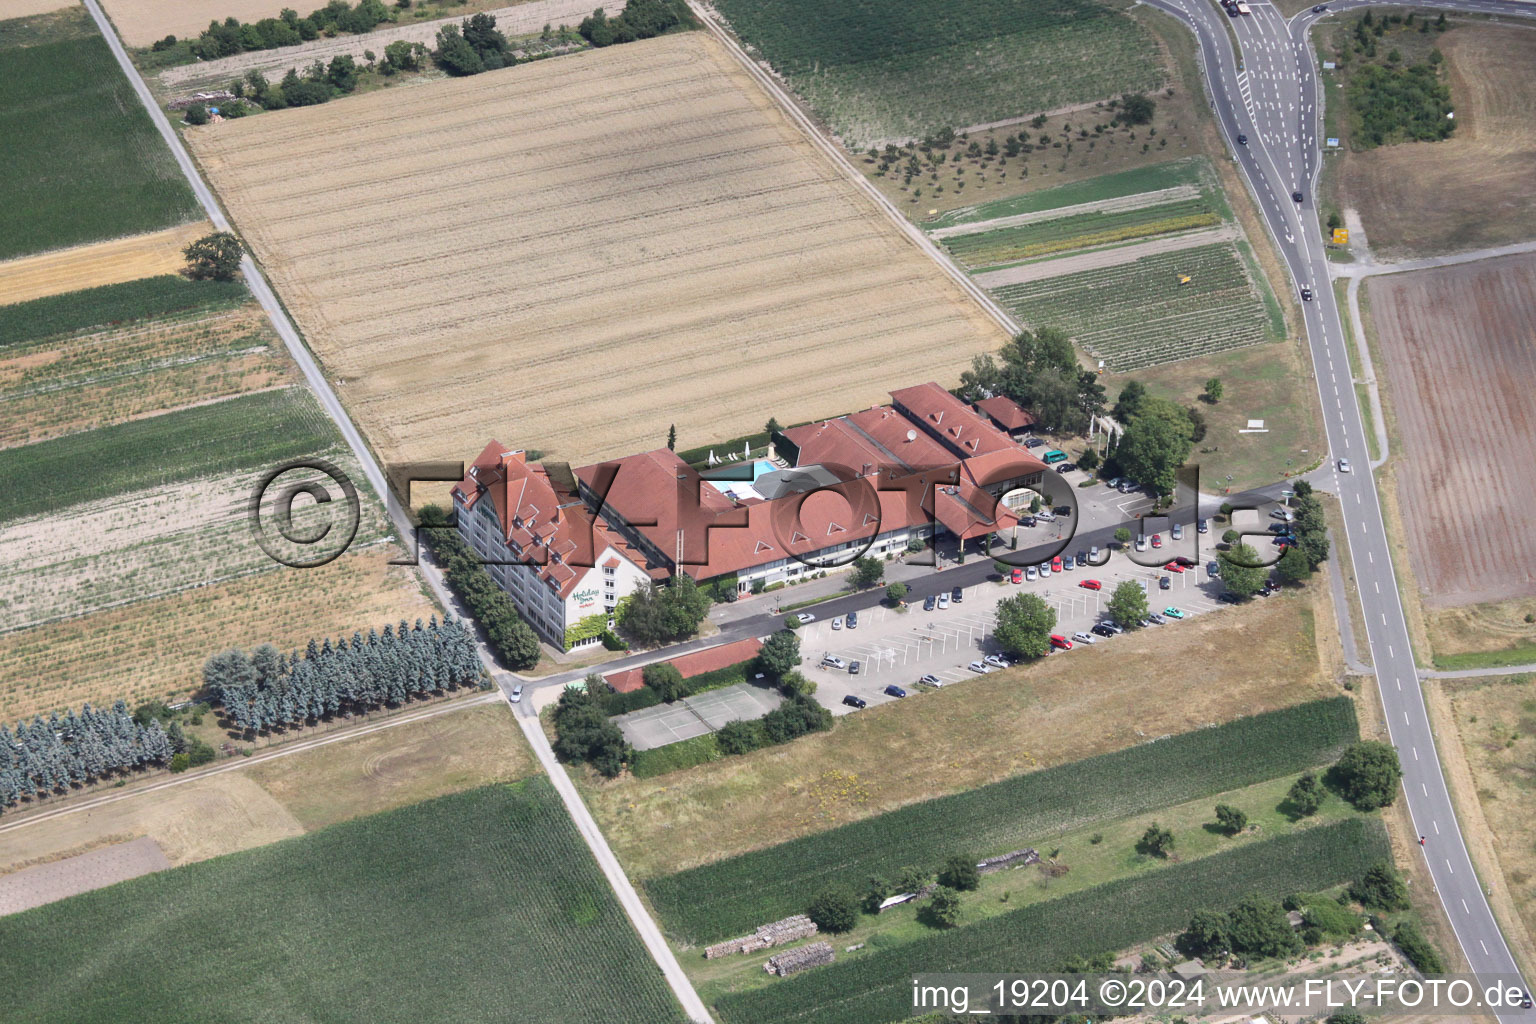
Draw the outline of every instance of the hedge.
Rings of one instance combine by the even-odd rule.
[[[715,736],[712,732],[653,749],[637,751],[630,769],[636,778],[649,778],[718,760],[724,756],[715,742]]]
[[[757,670],[757,658],[753,658],[694,676],[683,680],[683,697],[747,681]],[[602,687],[597,695],[607,715],[614,716],[658,705],[662,702],[656,692],[643,685],[640,689],[626,693],[613,693]]]

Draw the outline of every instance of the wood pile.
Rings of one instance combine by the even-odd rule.
[[[816,966],[831,964],[834,960],[834,951],[828,942],[820,941],[770,957],[764,964],[765,972],[783,977]]]
[[[983,875],[1010,868],[1021,867],[1040,862],[1039,852],[1032,848],[1026,848],[983,860],[977,864],[978,873]]]
[[[724,941],[707,947],[704,953],[706,959],[712,959],[727,955],[750,953],[817,934],[818,929],[808,916],[802,914],[789,917],[760,927],[751,935]]]

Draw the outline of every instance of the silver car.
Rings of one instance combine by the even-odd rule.
[[[1346,458],[1342,458],[1338,460],[1338,471],[1342,473],[1347,473],[1351,472],[1351,468],[1349,460]]]

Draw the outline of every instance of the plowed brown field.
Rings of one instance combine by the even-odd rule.
[[[205,220],[192,224],[0,262],[0,305],[17,303],[60,293],[135,280],[145,277],[180,272],[186,264],[181,250],[192,241],[213,230]]]
[[[1529,459],[1536,442],[1536,409],[1530,398],[1536,387],[1536,256],[1526,255],[1372,279],[1368,285],[1370,302],[1386,364],[1401,439],[1400,492],[1415,575],[1429,607],[1536,596],[1536,532],[1531,529],[1531,510],[1536,507],[1536,476]]]
[[[806,141],[712,39],[702,33],[685,33],[339,103],[235,121],[189,135],[204,166],[332,376],[342,378],[341,394],[386,460],[466,457],[493,437],[578,461],[660,445],[674,422],[684,448],[755,431],[770,415],[789,423],[882,401],[891,386],[929,378],[1003,342],[1003,333]]]

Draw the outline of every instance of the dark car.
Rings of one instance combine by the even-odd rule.
[[[907,696],[907,691],[903,688],[895,684],[891,684],[886,687],[883,692],[890,697],[903,698]]]
[[[1101,623],[1091,627],[1090,632],[1099,636],[1107,638],[1115,636],[1115,631]]]
[[[842,700],[842,704],[858,709],[863,709],[867,707],[867,700],[852,694],[848,694]]]
[[[1223,591],[1217,598],[1219,602],[1230,604],[1236,604],[1241,603],[1241,597],[1230,591]]]
[[[1276,534],[1288,534],[1292,532],[1291,524],[1277,522],[1270,524],[1268,528],[1271,533]]]
[[[1198,533],[1205,534],[1209,532],[1209,523],[1207,519],[1200,519],[1197,525]]]
[[[1035,527],[1037,524],[1037,520],[1035,516],[1032,515],[1023,517],[1020,521],[1022,526],[1029,527]]]
[[[1296,191],[1292,193],[1293,201],[1299,204],[1304,202],[1303,192]]]
[[[857,611],[853,612],[849,612],[846,618],[846,626],[849,630],[857,627]]]
[[[1163,590],[1167,590],[1171,588],[1171,579],[1167,576],[1159,576],[1159,589]]]
[[[1066,517],[1073,515],[1073,510],[1071,506],[1067,505],[1058,505],[1053,508],[1053,512],[1057,515]]]
[[[1220,573],[1220,565],[1219,561],[1213,560],[1207,564],[1207,575],[1214,577],[1219,577]]]
[[[1076,471],[1078,467],[1075,463],[1069,462],[1063,462],[1055,466],[1055,469],[1059,472],[1065,472]]]
[[[953,603],[963,603],[963,587],[955,586],[951,592],[951,599]]]
[[[1308,287],[1302,287],[1300,293],[1303,301],[1312,301],[1313,296],[1312,290]]]
[[[1124,628],[1114,621],[1107,619],[1101,622],[1100,625],[1105,628],[1110,630],[1114,634],[1123,634]]]
[[[1310,9],[1314,13],[1323,13],[1328,11],[1328,5],[1316,5]]]
[[[857,660],[854,660],[849,663],[848,670],[850,674],[859,674],[861,670],[861,662]]]
[[[928,611],[934,610],[936,605],[936,597],[933,595],[929,595],[924,599],[923,606],[923,610]]]
[[[1238,144],[1243,145],[1247,145],[1248,137],[1244,134],[1239,134],[1237,137]]]
[[[1042,446],[1046,443],[1041,439],[1032,437],[1023,442],[1025,447],[1031,449],[1037,448]]]

